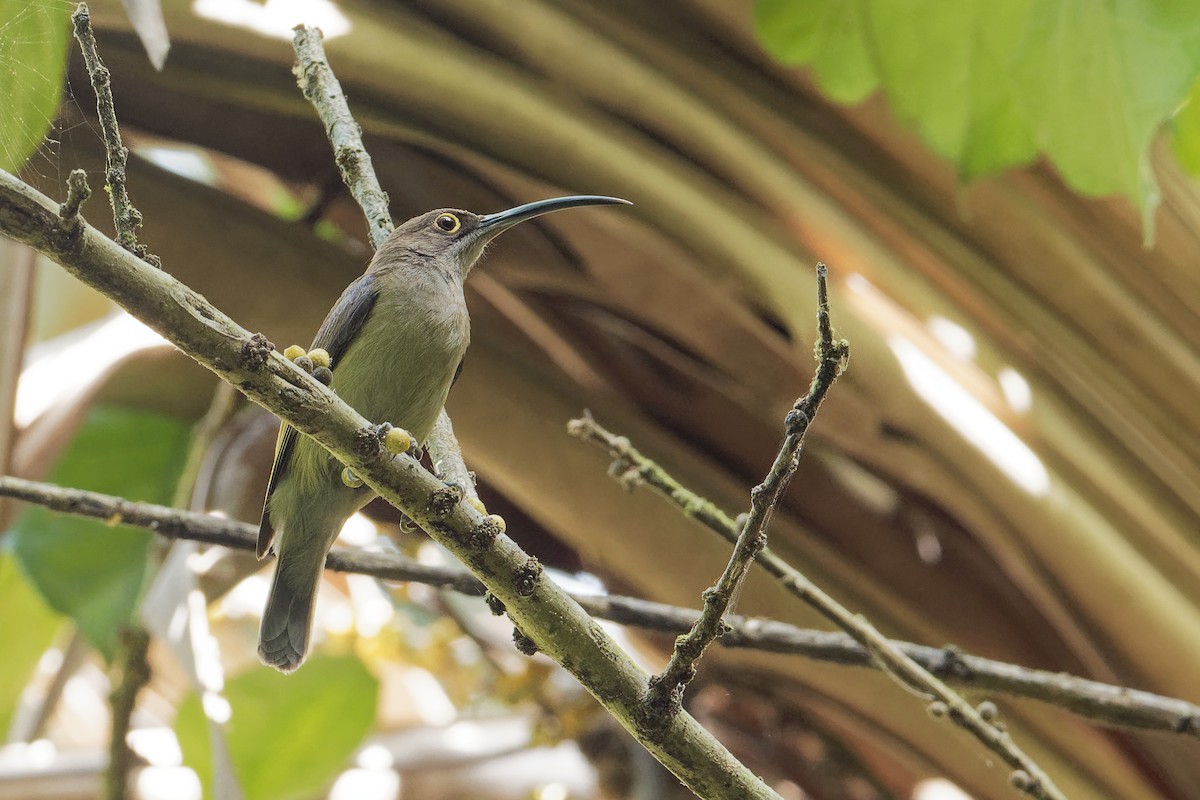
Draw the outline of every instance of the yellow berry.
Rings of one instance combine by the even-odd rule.
[[[401,454],[407,452],[411,446],[413,441],[411,434],[405,429],[397,427],[393,427],[386,433],[384,442],[386,449],[393,454]]]
[[[503,518],[500,515],[492,514],[486,517],[486,520],[494,523],[502,533],[506,531],[506,524]]]
[[[477,497],[467,497],[467,503],[470,505],[482,515],[487,516],[488,514],[487,510],[483,502]]]
[[[365,482],[348,467],[344,467],[341,473],[342,482],[347,486],[351,488],[359,488],[363,486]]]
[[[284,352],[284,357],[294,362],[298,358],[305,356],[306,352],[300,345],[290,345]]]
[[[330,367],[331,360],[328,352],[322,348],[316,348],[308,352],[308,356],[313,362],[316,367]]]

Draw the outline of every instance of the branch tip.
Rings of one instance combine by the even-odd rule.
[[[687,635],[679,638],[667,666],[651,689],[652,693],[681,691],[695,674],[696,664],[710,644],[725,632],[724,618],[749,573],[750,566],[766,548],[769,527],[774,510],[794,475],[809,425],[838,373],[828,369],[825,359],[821,359],[808,393],[797,401],[785,420],[786,433],[775,460],[763,482],[751,490],[749,511],[744,524],[737,530],[733,552],[717,584],[703,593],[704,607],[700,617]],[[818,262],[817,271],[819,353],[823,354],[834,349],[827,293],[827,267]],[[610,444],[628,459],[633,446],[624,437],[612,437]],[[636,474],[639,481],[645,481],[641,469],[632,463],[625,474]]]
[[[90,81],[97,99],[97,113],[106,154],[106,188],[109,194],[117,240],[120,245],[154,267],[161,268],[161,261],[137,241],[136,229],[142,225],[142,215],[133,205],[126,187],[126,170],[128,150],[122,143],[111,86],[111,75],[101,59],[90,21],[90,13],[86,3],[80,2],[73,14],[74,35],[79,45]]]
[[[67,196],[64,202],[59,206],[59,216],[65,223],[78,222],[82,205],[90,198],[92,191],[85,171],[81,169],[73,169],[67,179]]]

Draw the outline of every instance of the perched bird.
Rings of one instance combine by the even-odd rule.
[[[615,197],[569,196],[525,204],[502,212],[481,216],[464,210],[436,209],[399,225],[376,253],[365,273],[348,286],[321,325],[311,347],[329,353],[333,390],[367,419],[406,429],[419,444],[429,435],[461,367],[471,332],[463,282],[491,239],[511,227],[545,213],[581,206],[628,203]],[[283,672],[295,671],[307,656],[315,597],[327,554],[345,521],[376,495],[367,487],[354,488],[342,479],[343,466],[319,445],[284,423],[280,431],[260,525],[257,550],[260,560],[273,546],[279,561],[262,619],[258,651],[262,662]]]

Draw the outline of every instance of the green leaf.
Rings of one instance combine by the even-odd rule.
[[[37,148],[57,115],[63,87],[70,33],[71,4],[56,0],[0,0],[0,168],[14,173]]]
[[[879,88],[879,77],[873,61],[866,50],[866,40],[862,33],[861,5],[857,2],[810,3],[793,0],[759,0],[754,9],[756,27],[763,42],[776,58],[787,63],[806,64],[813,68],[822,91],[839,103],[857,103]]]
[[[813,67],[822,87],[867,86],[873,73],[898,116],[915,127],[932,150],[952,160],[963,177],[973,178],[1046,156],[1074,189],[1091,195],[1126,194],[1144,208],[1157,196],[1146,162],[1152,137],[1173,112],[1200,73],[1200,17],[1191,1],[1087,0],[865,0],[848,4],[817,4],[775,0],[757,0],[756,21],[762,43],[780,60]],[[856,11],[838,11],[839,26],[827,22],[834,12],[815,13],[813,7],[854,7]],[[824,55],[831,47],[846,51],[839,59]]]
[[[224,694],[232,713],[223,728],[236,775],[247,800],[285,800],[318,795],[332,781],[374,725],[378,683],[356,657],[316,657],[290,676],[265,668],[252,669],[227,682]],[[187,765],[194,769],[200,777],[207,797],[212,797],[214,784],[208,724],[199,695],[192,695],[181,704],[174,727]]]
[[[1193,175],[1200,175],[1200,79],[1192,87],[1185,102],[1178,111],[1172,120],[1170,132],[1171,146],[1180,164]]]
[[[153,535],[147,531],[107,525],[98,521],[63,516],[40,508],[31,508],[21,515],[14,528],[13,552],[27,575],[51,607],[74,618],[82,635],[109,659],[114,655],[118,631],[132,621],[146,579]],[[93,409],[53,470],[49,480],[59,485],[93,490],[150,502],[169,503],[185,457],[190,428],[179,420],[146,412],[101,407]]]
[[[0,631],[0,639],[4,644],[4,656],[0,661],[0,731],[8,731],[17,702],[24,688],[28,683],[43,653],[51,646],[61,627],[62,619],[50,609],[20,571],[11,555],[3,552],[0,556]]]

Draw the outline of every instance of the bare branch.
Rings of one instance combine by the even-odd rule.
[[[797,467],[808,427],[833,383],[845,368],[850,346],[843,340],[834,341],[830,322],[827,285],[828,271],[824,264],[817,264],[818,319],[817,370],[807,393],[796,402],[786,421],[787,431],[775,460],[763,483],[752,489],[750,511],[737,537],[730,559],[717,584],[703,592],[704,611],[689,632],[677,640],[671,659],[661,675],[651,679],[648,701],[654,712],[669,715],[676,713],[681,706],[684,687],[695,676],[695,665],[711,642],[724,633],[726,628],[723,619],[745,579],[756,556],[766,545],[768,528],[776,505],[785,492]]]
[[[333,148],[334,157],[345,183],[364,212],[369,226],[368,239],[373,249],[378,249],[388,237],[394,228],[389,209],[389,199],[379,183],[370,158],[362,142],[361,129],[352,116],[344,93],[326,58],[321,30],[304,25],[294,27],[293,45],[298,59],[293,71],[301,91],[317,111]]]
[[[928,670],[959,686],[1028,698],[1055,705],[1105,725],[1179,733],[1200,738],[1200,707],[1185,701],[1054,672],[1036,670],[966,654],[953,647],[936,648],[894,640],[893,644]],[[168,539],[183,539],[251,551],[255,548],[257,529],[250,524],[213,516],[0,475],[0,496],[37,504],[55,511],[149,529]],[[774,620],[727,615],[729,631],[716,641],[722,647],[755,649],[848,666],[877,667],[871,655],[845,633],[804,629]],[[327,570],[361,574],[392,581],[428,584],[472,596],[484,596],[485,588],[468,570],[426,565],[397,554],[334,548],[326,557]],[[630,597],[575,594],[574,598],[590,615],[620,624],[673,634],[686,632],[695,624],[699,611]]]
[[[741,532],[736,523],[706,500],[685,489],[657,465],[637,452],[624,437],[617,437],[600,427],[589,415],[569,422],[568,431],[579,438],[604,444],[617,459],[610,471],[630,487],[644,480],[663,492],[686,513],[735,542],[735,551],[721,583],[705,592],[705,614],[686,637],[682,637],[662,678],[652,679],[651,690],[653,703],[667,713],[679,703],[681,691],[706,643],[703,636],[721,632],[717,623],[730,597],[725,586],[726,575],[748,567],[739,565],[752,541],[762,550],[770,515],[796,467],[804,435],[830,384],[844,367],[849,347],[843,342],[834,342],[829,314],[824,265],[818,265],[818,370],[808,391],[787,415],[785,440],[766,480],[752,492],[752,507]],[[790,591],[851,636],[883,671],[930,702],[930,711],[968,730],[981,744],[1011,767],[1010,785],[1038,800],[1065,800],[1065,796],[1039,766],[1017,746],[1005,728],[989,710],[987,717],[879,632],[867,619],[848,610],[782,559],[763,551],[759,560]],[[1188,718],[1185,729],[1195,723]]]
[[[156,267],[161,267],[161,261],[147,250],[146,246],[138,243],[136,229],[142,225],[142,215],[133,205],[126,188],[126,166],[128,151],[122,144],[111,87],[111,75],[100,58],[90,23],[90,14],[86,3],[80,2],[72,16],[75,37],[80,47],[88,74],[97,99],[97,111],[107,159],[106,184],[112,205],[114,224],[119,245]],[[63,207],[73,206],[77,214],[78,206],[73,193]]]
[[[110,695],[110,703],[112,710],[111,732],[109,748],[109,762],[105,772],[103,800],[124,800],[131,795],[128,790],[128,779],[134,763],[134,755],[127,742],[133,712],[139,692],[149,682],[151,675],[149,662],[147,657],[150,638],[148,632],[140,626],[131,626],[121,632],[118,654],[113,670],[119,671],[119,677]]]

